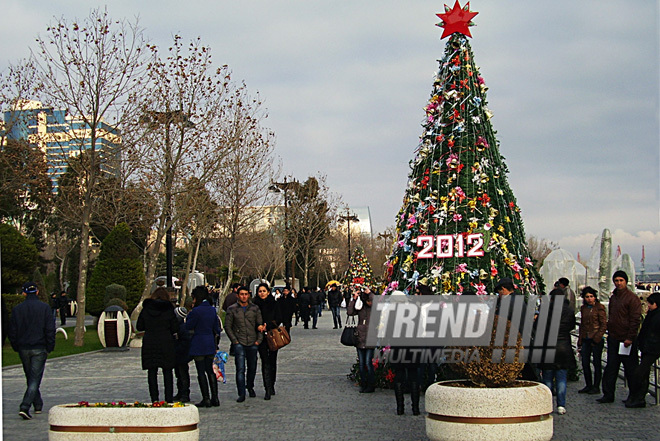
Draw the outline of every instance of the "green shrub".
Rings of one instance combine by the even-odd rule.
[[[105,309],[106,293],[106,286],[113,284],[122,285],[126,289],[125,301],[127,305],[127,311],[131,311],[138,303],[145,286],[145,276],[138,248],[131,240],[131,234],[128,225],[123,223],[116,226],[101,244],[101,251],[88,283],[86,291],[86,308],[89,314],[97,316]]]
[[[127,293],[126,292],[126,288],[122,285],[114,283],[106,286],[105,291],[104,303],[106,306],[111,299],[120,299],[125,302]]]
[[[2,294],[2,299],[4,300],[9,316],[11,316],[11,312],[13,308],[25,300],[25,296],[21,294]]]
[[[33,241],[25,237],[14,227],[6,224],[0,224],[0,241],[2,244],[2,264],[1,273],[2,289],[6,292],[20,293],[21,288],[23,284],[31,279],[34,271],[38,264],[39,252]]]
[[[105,309],[106,309],[110,306],[120,306],[124,311],[128,311],[128,307],[125,301],[120,298],[113,298],[108,300],[108,302],[106,302],[104,310]]]

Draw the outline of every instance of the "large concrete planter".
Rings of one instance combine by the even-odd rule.
[[[151,441],[171,440],[182,441],[199,440],[199,431],[198,427],[199,419],[198,409],[193,405],[186,405],[182,407],[163,408],[103,407],[72,407],[76,405],[59,405],[51,408],[49,412],[49,441],[92,441],[103,440],[126,441],[130,440]]]
[[[472,440],[487,441],[491,440],[502,441],[509,440],[532,441],[550,440],[553,435],[553,403],[551,391],[544,384],[529,382],[518,382],[523,386],[506,388],[486,388],[464,387],[455,381],[446,381],[433,384],[427,390],[425,396],[425,407],[428,414],[426,418],[426,431],[429,438],[436,441],[461,441]]]

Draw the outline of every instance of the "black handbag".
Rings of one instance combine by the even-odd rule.
[[[345,327],[343,329],[340,340],[342,345],[355,347],[358,343],[358,333],[357,328],[356,321],[354,316],[348,316],[345,323]]]

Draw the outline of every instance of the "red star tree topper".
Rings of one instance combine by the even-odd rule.
[[[441,38],[442,39],[456,33],[460,33],[472,38],[469,27],[474,25],[471,21],[479,12],[475,12],[469,11],[470,2],[465,3],[467,4],[462,9],[458,1],[456,0],[452,10],[445,4],[445,13],[435,14],[444,22],[438,25],[444,29]]]

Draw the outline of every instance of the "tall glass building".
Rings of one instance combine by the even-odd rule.
[[[91,130],[81,117],[67,115],[66,111],[43,106],[41,102],[30,100],[23,100],[16,106],[16,110],[5,111],[3,115],[4,126],[7,130],[6,138],[10,140],[25,140],[32,146],[40,148],[45,154],[48,165],[48,172],[52,182],[53,191],[57,192],[59,179],[66,171],[69,159],[79,156],[82,152],[91,149]],[[119,168],[121,138],[118,129],[102,121],[97,129],[96,149],[101,166],[101,170],[110,174],[118,174]]]

